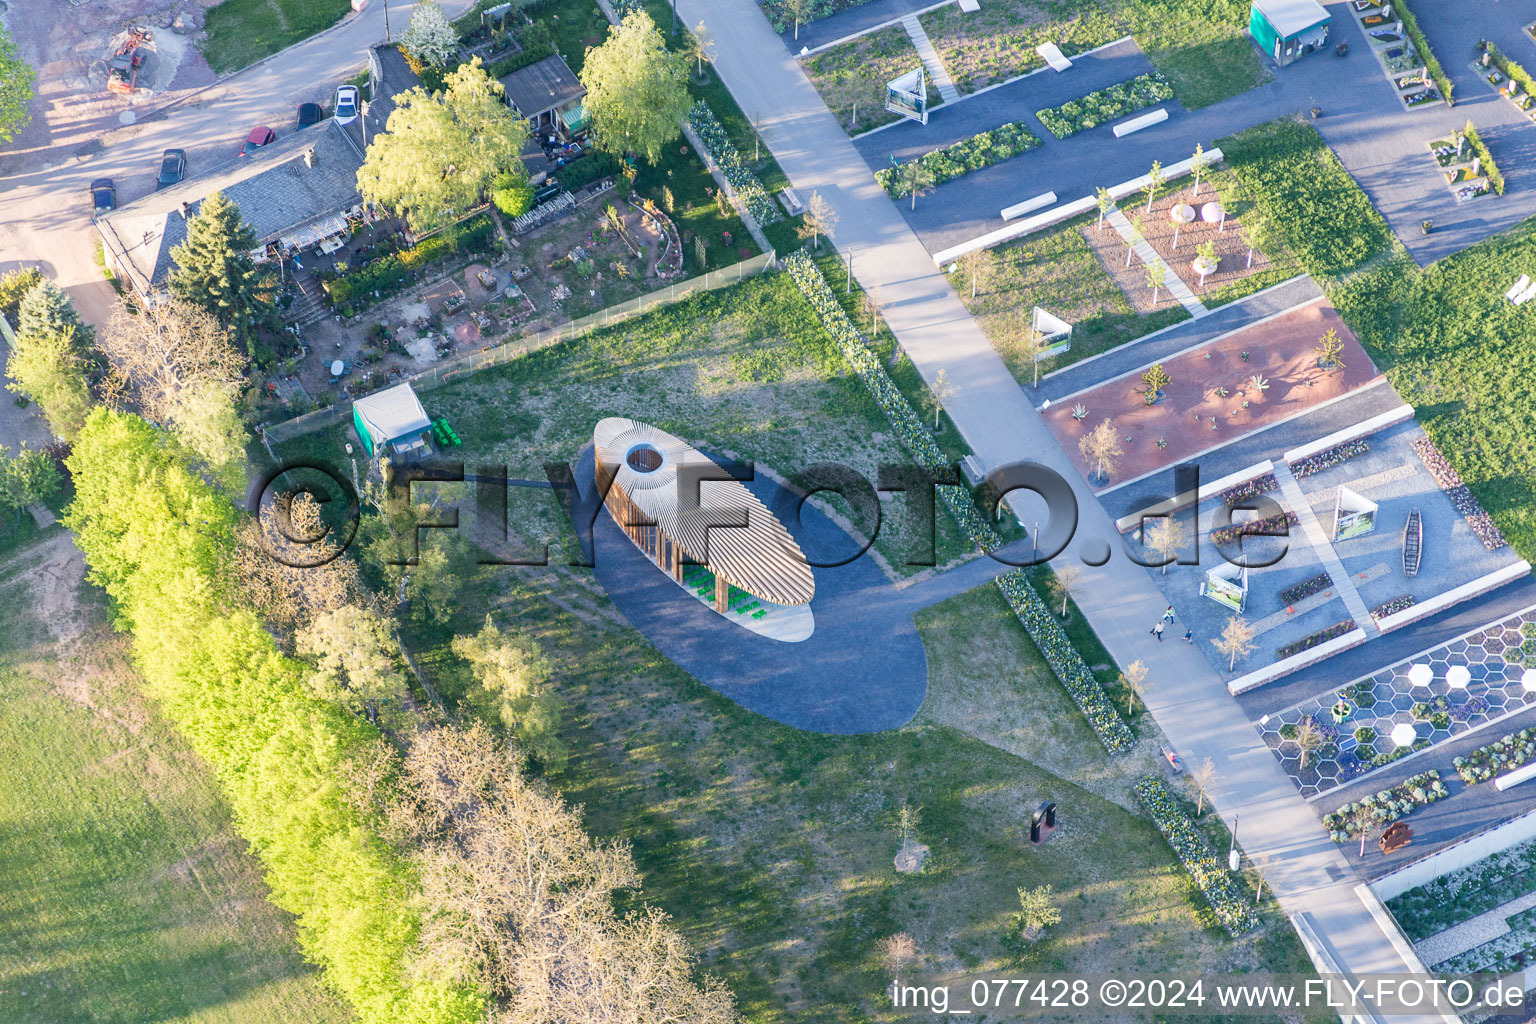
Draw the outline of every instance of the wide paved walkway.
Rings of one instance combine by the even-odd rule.
[[[879,286],[888,325],[926,380],[945,370],[956,392],[946,408],[969,445],[987,467],[1027,458],[1042,461],[1074,484],[1081,512],[1078,533],[1063,557],[1072,559],[1117,537],[1112,522],[1085,486],[981,331],[867,169],[805,76],[781,45],[752,0],[678,0],[690,24],[704,18],[718,45],[717,69],[743,108],[770,111],[761,129],[764,139],[799,192],[820,191],[839,213],[838,246],[857,248],[856,272],[865,287]],[[1186,644],[1150,644],[1145,633],[1165,603],[1146,573],[1121,556],[1084,573],[1077,600],[1112,655],[1122,664],[1143,658],[1157,682],[1148,703],[1160,726],[1190,764],[1210,756],[1222,779],[1212,790],[1213,803],[1229,823],[1240,814],[1242,845],[1248,853],[1269,856],[1271,884],[1288,912],[1308,914],[1336,962],[1351,973],[1404,971],[1407,965],[1354,893],[1352,871],[1202,656]]]

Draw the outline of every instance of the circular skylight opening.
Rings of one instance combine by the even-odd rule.
[[[635,472],[645,474],[654,472],[663,466],[664,459],[662,454],[655,446],[645,443],[640,443],[629,449],[625,456],[626,464]]]

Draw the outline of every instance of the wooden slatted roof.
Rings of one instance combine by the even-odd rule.
[[[708,469],[716,465],[710,458],[669,433],[651,425],[626,418],[612,417],[601,420],[594,430],[594,444],[605,472],[614,474],[614,482],[647,518],[690,556],[733,585],[753,596],[784,605],[808,605],[816,591],[812,571],[796,541],[764,504],[737,481],[706,480],[700,485],[698,507],[680,509],[679,469],[690,464]]]

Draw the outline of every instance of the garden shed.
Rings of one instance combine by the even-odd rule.
[[[1288,65],[1303,56],[1327,46],[1331,16],[1317,0],[1252,0],[1250,15],[1249,33],[1259,46],[1281,66]]]
[[[410,383],[404,383],[357,399],[353,407],[353,421],[359,437],[370,456],[412,460],[420,457],[428,448],[422,436],[432,429],[432,424]]]

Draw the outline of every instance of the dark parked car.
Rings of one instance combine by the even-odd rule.
[[[178,149],[166,149],[163,154],[155,190],[160,190],[178,183],[184,179],[186,172],[186,155],[184,150]]]
[[[251,130],[243,146],[238,155],[242,157],[252,154],[262,147],[276,140],[276,135],[271,129],[265,126],[257,126]]]
[[[300,105],[297,114],[297,128],[301,129],[319,123],[325,116],[323,107],[319,103],[308,102]]]
[[[116,208],[116,201],[115,184],[111,178],[100,178],[92,181],[89,188],[92,198],[94,213],[99,214],[111,211]]]

